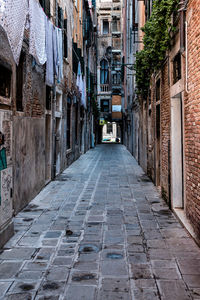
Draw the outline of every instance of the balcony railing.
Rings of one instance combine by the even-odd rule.
[[[109,84],[101,84],[100,87],[101,92],[109,92],[110,88]]]

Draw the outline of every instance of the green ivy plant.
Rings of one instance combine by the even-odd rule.
[[[174,29],[171,23],[171,17],[173,12],[177,10],[179,0],[154,0],[153,5],[152,13],[149,19],[145,24],[142,30],[144,33],[143,44],[144,42],[144,48],[140,52],[136,53],[136,59],[135,66],[136,76],[137,90],[140,95],[144,97],[147,96],[150,83],[151,74],[160,68],[166,54],[166,50],[169,49],[170,43],[170,29],[174,30]]]

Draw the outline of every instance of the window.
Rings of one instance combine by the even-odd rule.
[[[113,18],[112,23],[112,32],[120,32],[121,31],[120,26],[120,20],[116,18]]]
[[[103,34],[108,34],[109,32],[109,24],[108,20],[103,20]]]
[[[118,85],[121,84],[121,75],[119,72],[115,74],[113,74],[112,78],[112,82],[114,85]]]
[[[47,110],[51,110],[51,87],[47,86],[46,87],[46,108]]]
[[[109,100],[101,100],[101,112],[109,112]]]
[[[11,78],[12,74],[11,70],[9,70],[6,66],[0,65],[0,96],[8,98],[10,98],[11,90]]]
[[[174,57],[173,64],[173,82],[174,84],[181,79],[181,56],[180,52]]]
[[[57,12],[58,20],[58,26],[59,28],[63,28],[64,24],[63,10],[59,5],[58,8]]]
[[[103,84],[108,84],[109,82],[108,66],[108,62],[104,59],[103,59],[100,64],[100,69],[101,67],[100,73],[101,77],[100,75],[100,83]]]
[[[45,14],[50,18],[51,14],[50,13],[50,0],[39,0],[40,4],[44,10]]]
[[[146,20],[148,20],[150,18],[152,6],[152,0],[146,0],[145,11]]]
[[[156,101],[160,101],[161,100],[160,97],[161,99],[160,90],[160,79],[158,79],[156,83]]]
[[[17,111],[23,111],[23,90],[24,78],[25,60],[25,54],[26,53],[22,52],[20,57],[19,64],[16,69],[16,107]]]
[[[64,57],[67,58],[68,56],[68,46],[67,31],[67,19],[64,19]]]
[[[118,30],[117,24],[117,20],[116,19],[112,21],[112,30],[113,32],[117,32]]]
[[[108,47],[107,47],[106,51],[106,55],[109,56],[113,55],[112,54],[112,47],[110,46]]]
[[[56,111],[61,112],[62,112],[62,94],[61,94],[57,92],[56,95]]]
[[[71,147],[71,100],[68,96],[67,103],[67,149],[70,149]]]

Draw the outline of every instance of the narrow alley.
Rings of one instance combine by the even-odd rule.
[[[144,173],[135,160],[122,144],[102,144],[84,154],[52,182],[46,186],[30,204],[15,217],[14,222],[15,234],[5,246],[0,255],[0,289],[1,299],[26,300],[32,299],[99,300],[121,300],[159,299],[172,300],[200,299],[200,250],[177,220],[164,201],[160,197],[157,189]]]

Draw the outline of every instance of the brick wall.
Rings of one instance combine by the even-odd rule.
[[[200,43],[200,22],[199,18],[200,12],[200,1],[192,0],[188,3],[187,15],[188,27],[188,96],[185,100],[185,153],[186,175],[186,212],[198,236],[200,236],[200,58],[200,51],[199,47]]]
[[[170,95],[169,78],[168,80],[169,74],[169,68],[168,59],[163,67],[161,74],[161,182],[162,196],[167,202],[169,198],[168,177],[170,171],[169,168],[169,152],[170,130]]]

